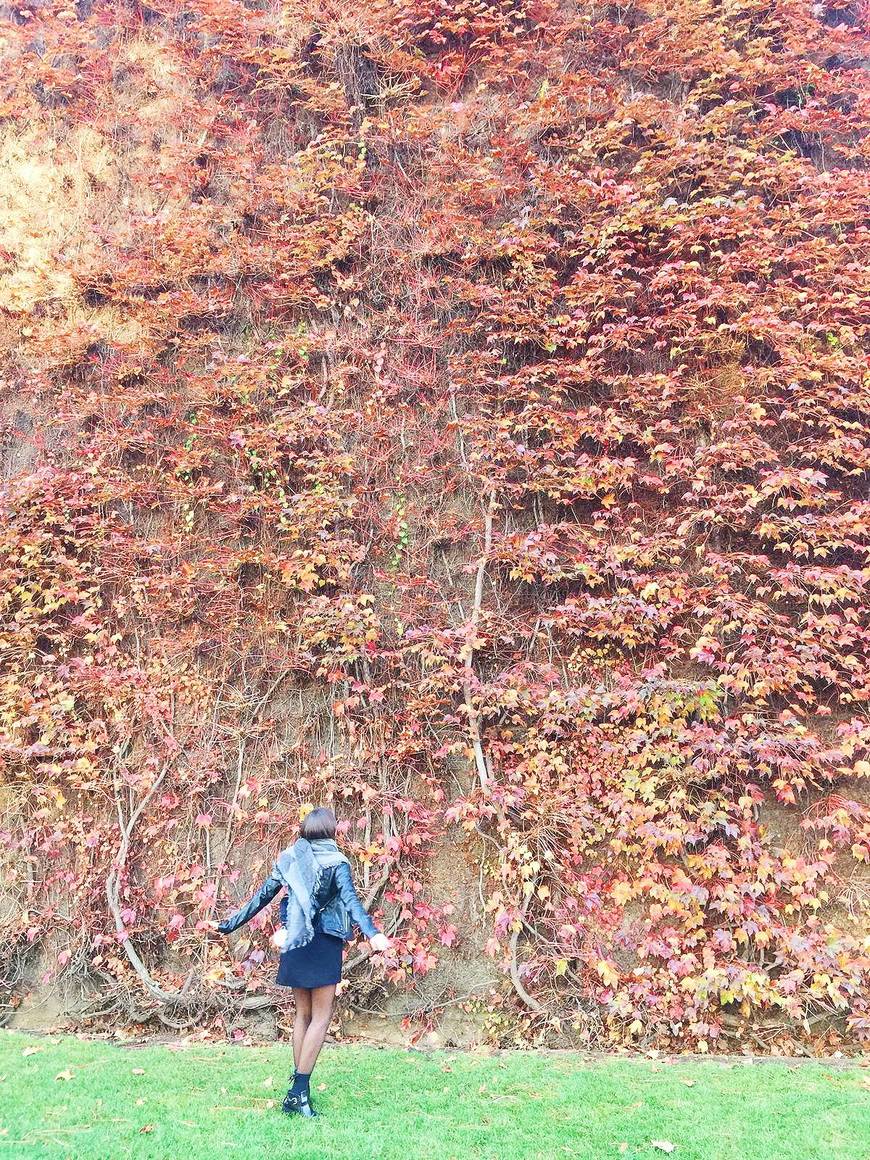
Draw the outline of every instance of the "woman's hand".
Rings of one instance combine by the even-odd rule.
[[[380,952],[388,950],[391,945],[391,941],[383,932],[378,932],[368,940],[373,951]]]
[[[273,947],[282,953],[287,949],[286,945],[288,936],[286,928],[282,926],[274,930],[270,938],[270,942]]]

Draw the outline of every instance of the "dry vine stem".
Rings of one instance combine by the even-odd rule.
[[[474,671],[473,662],[482,605],[485,574],[492,548],[493,519],[496,508],[496,493],[494,488],[490,494],[484,517],[484,538],[483,551],[478,560],[472,606],[465,646],[464,678],[463,685],[469,731],[480,788],[486,792],[490,784],[490,773],[481,737],[479,709],[474,705],[473,692]]]
[[[115,921],[116,931],[126,956],[145,987],[154,998],[165,1004],[172,1004],[185,1000],[193,977],[193,971],[189,975],[181,992],[166,992],[156,983],[130,940],[121,914],[120,897],[120,884],[125,868],[133,828],[148,804],[163,782],[170,766],[165,763],[149,789],[121,827],[121,842],[105,883],[106,896],[109,909]],[[122,806],[116,778],[115,785],[115,799],[119,817],[122,818]]]
[[[523,928],[523,920],[526,914],[538,880],[534,879],[531,884],[531,888],[526,894],[521,907],[519,923],[512,932],[509,943],[510,969],[510,975],[512,983],[517,994],[526,1006],[532,1011],[538,1014],[543,1013],[544,1009],[540,1003],[528,993],[520,978],[517,957],[518,940]]]

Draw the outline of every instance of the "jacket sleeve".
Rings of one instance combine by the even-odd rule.
[[[355,890],[349,865],[341,862],[336,869],[336,881],[340,897],[351,919],[359,928],[366,938],[370,938],[379,931],[363,906]]]
[[[218,932],[222,934],[230,933],[247,922],[272,901],[282,888],[282,882],[271,874],[259,889],[247,903],[234,913],[218,924]]]

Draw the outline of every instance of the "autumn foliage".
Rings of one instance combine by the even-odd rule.
[[[432,1025],[453,997],[480,1013],[494,1042],[618,1043],[711,1050],[795,1042],[833,1048],[870,1036],[866,924],[870,828],[868,384],[868,78],[861,6],[844,0],[641,0],[623,5],[532,0],[262,0],[158,0],[51,2],[4,9],[0,95],[0,315],[4,481],[0,501],[1,968],[7,1013],[40,981],[86,995],[85,1013],[232,1024],[272,975],[265,917],[231,950],[205,927],[260,880],[305,802],[334,801],[365,893],[396,939],[389,954],[352,963],[350,993],[361,1003],[408,991],[446,970],[440,1001],[420,1002],[414,1024]],[[448,980],[457,963],[485,958],[493,983],[470,1000]]]

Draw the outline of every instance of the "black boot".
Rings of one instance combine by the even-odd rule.
[[[300,1115],[307,1118],[312,1118],[317,1116],[318,1114],[311,1105],[308,1091],[296,1092],[291,1088],[285,1097],[282,1106],[283,1112],[288,1115]]]
[[[294,1073],[292,1084],[281,1106],[285,1114],[292,1115],[301,1115],[308,1118],[318,1115],[311,1105],[309,1089],[309,1074]]]

